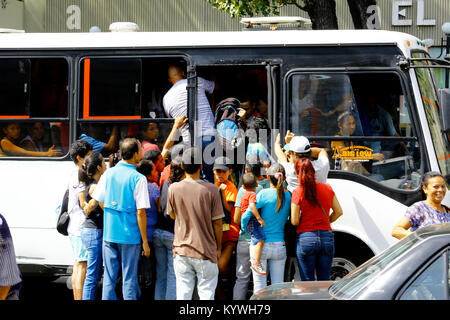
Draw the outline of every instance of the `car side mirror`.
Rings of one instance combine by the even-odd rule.
[[[440,114],[442,122],[442,127],[444,132],[449,132],[450,130],[450,89],[448,88],[442,88],[444,89],[439,89],[440,107]]]

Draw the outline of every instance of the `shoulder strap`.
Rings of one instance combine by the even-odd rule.
[[[324,210],[319,201],[318,204],[323,213],[329,222],[329,217]]]

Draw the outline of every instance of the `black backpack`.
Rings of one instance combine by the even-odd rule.
[[[238,109],[241,105],[238,99],[230,97],[223,100],[216,105],[215,120],[215,124],[217,132],[217,139],[225,151],[235,150],[245,143],[245,136],[246,124],[238,115]]]
[[[60,208],[60,215],[59,215],[56,228],[59,233],[65,236],[68,236],[68,231],[67,231],[70,219],[68,211],[68,207],[69,189],[67,189],[63,197],[63,199]]]

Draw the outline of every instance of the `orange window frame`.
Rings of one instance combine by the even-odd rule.
[[[141,119],[141,115],[135,116],[90,116],[90,74],[91,72],[90,67],[90,63],[91,59],[87,57],[84,61],[84,66],[83,99],[83,119],[95,119],[99,120],[104,119],[127,119],[132,120]]]

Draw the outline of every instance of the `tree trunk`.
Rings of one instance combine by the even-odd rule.
[[[303,10],[307,12],[311,20],[312,24],[312,30],[338,29],[338,25],[336,13],[336,7],[335,0],[304,0]]]
[[[347,1],[352,18],[355,29],[367,29],[367,22],[370,15],[367,11],[368,7],[372,5],[376,5],[376,0],[347,0]]]

